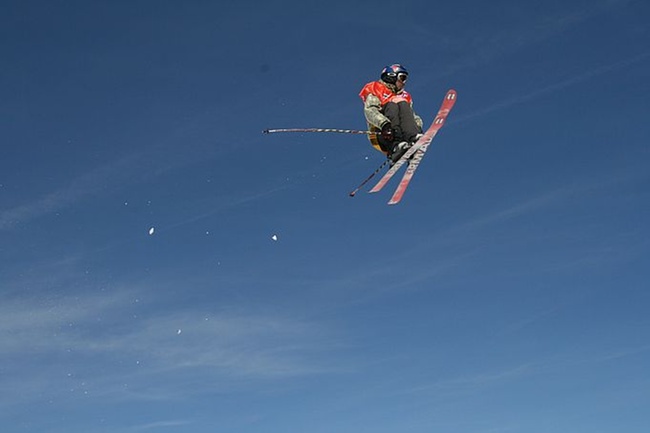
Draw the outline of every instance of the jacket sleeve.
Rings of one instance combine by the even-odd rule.
[[[423,121],[421,117],[414,112],[414,116],[416,124],[419,126],[422,131],[423,131]]]
[[[369,94],[366,98],[364,102],[364,114],[366,119],[369,124],[380,129],[383,126],[390,120],[381,113],[381,102],[379,98],[373,94]]]

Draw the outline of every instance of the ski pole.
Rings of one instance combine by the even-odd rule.
[[[272,133],[295,132],[314,132],[337,133],[357,134],[372,135],[377,135],[381,133],[378,131],[370,131],[347,129],[321,128],[284,128],[280,129],[267,129],[262,132],[268,134]]]
[[[349,193],[349,197],[354,197],[357,192],[369,181],[378,173],[384,168],[384,166],[390,162],[390,159],[386,159],[373,173],[369,176],[355,189]]]

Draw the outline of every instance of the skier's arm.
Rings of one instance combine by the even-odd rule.
[[[388,118],[381,113],[381,102],[379,98],[375,95],[369,94],[366,98],[364,102],[364,114],[366,119],[369,124],[381,129],[385,124],[390,122]]]
[[[414,116],[416,124],[420,127],[420,130],[423,130],[423,121],[421,117],[414,113]]]

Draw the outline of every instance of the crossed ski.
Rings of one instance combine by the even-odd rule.
[[[436,116],[431,125],[420,139],[392,166],[368,193],[374,193],[380,191],[403,165],[407,162],[407,168],[402,178],[388,204],[396,204],[400,202],[413,176],[433,139],[437,133],[442,127],[456,100],[457,94],[455,90],[449,89]]]

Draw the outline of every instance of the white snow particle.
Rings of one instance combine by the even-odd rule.
[[[182,330],[180,329],[177,330],[177,335],[180,335],[182,332]]]
[[[151,227],[148,232],[150,234],[148,235],[153,235],[155,231],[155,228],[153,227]]]
[[[278,236],[274,234],[274,236],[273,234],[271,238],[273,241],[277,241],[278,240]]]

